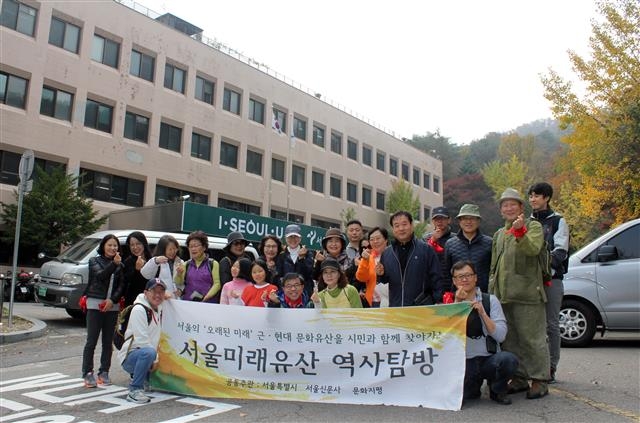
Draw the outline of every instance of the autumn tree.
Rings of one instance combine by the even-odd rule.
[[[428,222],[418,222],[421,204],[417,194],[414,195],[413,189],[409,183],[403,179],[400,179],[391,183],[392,187],[388,194],[388,198],[385,206],[387,211],[390,215],[400,210],[408,211],[413,216],[414,222],[414,233],[419,239],[424,235]]]
[[[482,175],[485,182],[492,190],[496,201],[503,191],[509,187],[517,189],[521,193],[525,193],[532,181],[528,177],[528,166],[514,154],[509,160],[505,161],[496,160],[489,163],[482,168]]]

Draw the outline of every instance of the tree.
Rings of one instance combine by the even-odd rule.
[[[407,141],[418,149],[439,159],[443,162],[443,177],[444,181],[457,177],[459,169],[462,164],[458,146],[450,142],[449,138],[441,136],[439,132],[434,133],[428,133],[423,136],[414,135],[412,139]]]
[[[510,160],[503,162],[496,160],[484,166],[482,170],[482,174],[485,182],[493,191],[496,201],[503,191],[509,187],[517,189],[522,195],[528,188],[530,181],[527,176],[528,170],[528,166],[514,154]]]
[[[84,196],[81,190],[77,185],[78,177],[66,174],[62,167],[56,167],[49,174],[37,166],[32,191],[24,196],[22,214],[20,240],[20,246],[55,255],[59,252],[60,246],[76,242],[86,235],[96,231],[106,220],[108,216],[98,217],[92,206],[92,201]],[[14,191],[16,203],[10,204],[0,202],[2,209],[0,216],[5,223],[7,231],[2,237],[2,241],[14,243],[18,192]]]
[[[545,96],[552,104],[552,110],[564,128],[573,127],[574,132],[563,139],[571,147],[568,156],[575,168],[578,178],[573,194],[579,201],[580,207],[575,211],[594,224],[603,219],[611,219],[615,224],[640,216],[640,111],[640,6],[637,0],[619,0],[598,3],[598,9],[604,20],[593,22],[590,40],[591,57],[586,60],[571,50],[569,55],[574,71],[586,88],[585,94],[580,98],[572,88],[572,84],[551,69],[541,79],[545,89]]]
[[[421,206],[419,198],[417,194],[415,196],[411,185],[403,179],[401,179],[391,183],[392,187],[388,195],[388,199],[386,202],[386,210],[390,215],[400,210],[408,211],[414,217],[414,233],[416,237],[420,238],[424,235],[428,222],[416,222],[420,214],[420,208]]]
[[[348,207],[347,209],[343,209],[340,213],[340,216],[342,224],[343,230],[346,230],[347,223],[352,220],[356,218],[356,212],[354,208],[352,207]]]

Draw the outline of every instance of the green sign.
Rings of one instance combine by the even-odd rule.
[[[227,209],[213,207],[191,202],[184,202],[182,231],[189,232],[200,230],[212,235],[226,238],[229,233],[235,231],[243,232],[244,237],[252,241],[260,241],[263,236],[269,234],[276,235],[279,239],[284,239],[284,229],[290,222]],[[299,224],[301,230],[302,244],[312,249],[321,249],[321,241],[327,229]]]

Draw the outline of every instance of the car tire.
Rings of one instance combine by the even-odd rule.
[[[567,300],[562,303],[559,316],[559,320],[561,343],[562,347],[583,347],[588,346],[595,334],[596,330],[596,319],[593,310],[587,305],[577,300]]]
[[[73,309],[67,308],[65,309],[68,315],[75,319],[82,320],[84,320],[86,316],[85,315],[82,311],[78,309]]]

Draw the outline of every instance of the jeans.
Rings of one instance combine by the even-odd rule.
[[[129,386],[129,391],[139,390],[143,389],[144,383],[148,378],[150,370],[157,357],[157,353],[156,349],[149,347],[145,347],[131,350],[122,364],[123,369],[127,372],[132,375],[132,380]]]
[[[109,371],[111,363],[113,335],[116,325],[119,312],[117,311],[102,312],[94,309],[88,309],[86,316],[87,339],[83,351],[82,373],[83,377],[88,373],[93,371],[93,361],[95,349],[100,334],[102,334],[102,348],[99,373]]]
[[[469,399],[481,397],[480,389],[485,378],[487,379],[491,391],[499,394],[507,392],[507,385],[518,367],[518,360],[516,356],[509,352],[501,351],[489,356],[480,356],[471,358],[466,360],[466,365],[464,383],[464,398]]]
[[[551,286],[547,287],[547,286],[544,287],[547,298],[546,309],[546,313],[547,325],[546,329],[550,358],[550,365],[553,370],[557,369],[558,364],[560,357],[560,342],[559,313],[564,292],[563,280],[554,278],[551,282]]]

